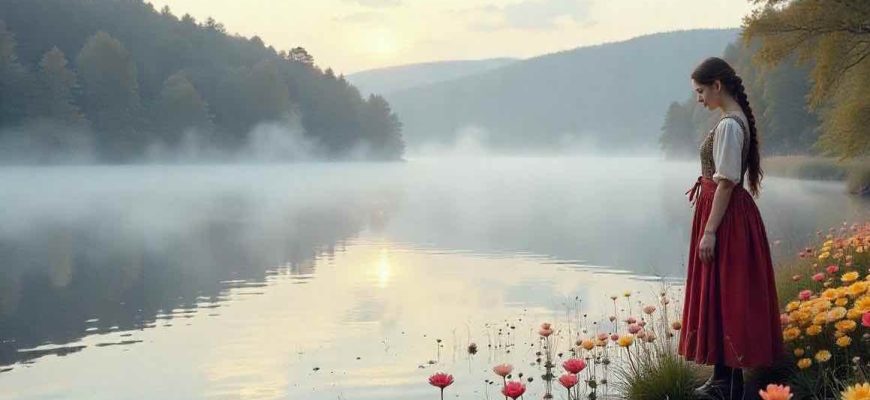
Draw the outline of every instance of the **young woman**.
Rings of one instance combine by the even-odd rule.
[[[722,115],[715,128],[706,135],[700,147],[701,175],[688,194],[695,207],[689,253],[687,280],[678,352],[684,357],[697,363],[714,365],[714,373],[707,382],[696,390],[697,396],[741,400],[743,392],[742,369],[771,365],[779,357],[783,347],[778,303],[768,241],[762,219],[753,198],[758,196],[762,177],[760,162],[758,136],[753,115],[741,79],[727,62],[718,58],[707,58],[692,73],[692,82],[698,101],[708,109],[721,111]]]

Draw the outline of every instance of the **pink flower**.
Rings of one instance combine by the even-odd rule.
[[[500,364],[493,367],[493,371],[498,375],[502,377],[504,377],[511,373],[513,369],[512,365],[504,363],[505,364]]]
[[[788,315],[789,314],[783,313],[780,315],[781,325],[786,325],[789,323],[790,319]]]
[[[597,339],[601,341],[603,341],[607,340],[608,336],[606,333],[600,333],[597,335]]]
[[[640,327],[644,327],[646,326],[646,322],[644,321],[640,321],[637,323]]]
[[[636,323],[637,319],[636,321],[635,317],[628,317],[625,322],[629,324],[633,324]]]
[[[636,334],[643,328],[636,324],[631,324],[630,326],[629,324],[628,331],[632,334]]]
[[[830,274],[834,274],[834,273],[838,272],[839,268],[837,265],[830,265],[826,267],[826,271]]]
[[[656,308],[656,307],[652,305],[648,305],[644,307],[643,310],[644,313],[649,315],[655,312]]]
[[[792,399],[793,395],[790,391],[790,386],[768,384],[766,390],[759,390],[759,394],[763,400],[787,400]]]
[[[825,277],[824,273],[816,273],[816,274],[812,276],[812,280],[819,282],[823,281],[825,278]]]
[[[539,335],[546,338],[546,337],[550,336],[553,332],[552,328],[543,328],[543,327],[538,331]]]
[[[809,300],[812,294],[812,291],[808,290],[804,290],[800,292],[799,295],[800,300],[805,300],[803,301]]]
[[[518,381],[508,381],[505,385],[502,390],[502,394],[515,400],[519,397],[522,396],[526,388],[524,384]]]
[[[619,335],[615,333],[610,336],[610,339],[615,342],[616,341],[619,339]]]
[[[572,374],[576,374],[582,371],[586,367],[586,363],[583,359],[577,358],[572,358],[563,362],[562,367],[568,372]]]
[[[559,377],[559,382],[567,389],[569,389],[573,387],[577,384],[579,380],[577,376],[573,374],[563,374],[563,375]]]
[[[862,325],[865,327],[870,327],[870,312],[865,312],[862,316]]]
[[[431,375],[429,379],[429,383],[434,386],[441,388],[442,390],[453,383],[453,379],[452,375],[440,372]]]

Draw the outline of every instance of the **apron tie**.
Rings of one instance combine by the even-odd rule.
[[[696,181],[694,185],[685,193],[688,197],[689,202],[694,206],[696,203],[701,186],[703,177],[699,176]]]

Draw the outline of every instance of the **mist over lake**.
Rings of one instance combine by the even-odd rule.
[[[62,397],[115,398],[333,398],[429,399],[430,389],[419,384],[435,369],[463,370],[483,381],[493,361],[514,361],[531,374],[535,367],[523,367],[529,351],[485,347],[497,340],[496,326],[507,321],[565,320],[565,311],[575,306],[594,318],[605,318],[609,295],[631,289],[641,296],[655,295],[664,280],[678,289],[683,279],[691,210],[683,193],[694,181],[699,165],[691,162],[664,162],[656,157],[575,157],[413,158],[403,163],[313,163],[258,165],[11,167],[0,169],[0,261],[0,369],[0,397],[31,399]],[[790,257],[822,228],[867,217],[868,201],[842,194],[842,183],[767,178],[760,204],[776,258]],[[483,385],[466,378],[459,386],[460,398],[483,398]],[[475,357],[464,349],[472,340],[482,347]],[[532,336],[518,322],[517,343]],[[435,338],[443,339],[444,347],[436,352]]]

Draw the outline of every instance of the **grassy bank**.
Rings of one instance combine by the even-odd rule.
[[[762,167],[767,175],[800,179],[821,180],[831,180],[846,181],[848,193],[863,195],[870,195],[870,158],[860,158],[843,161],[830,157],[800,156],[775,156],[764,159]]]

